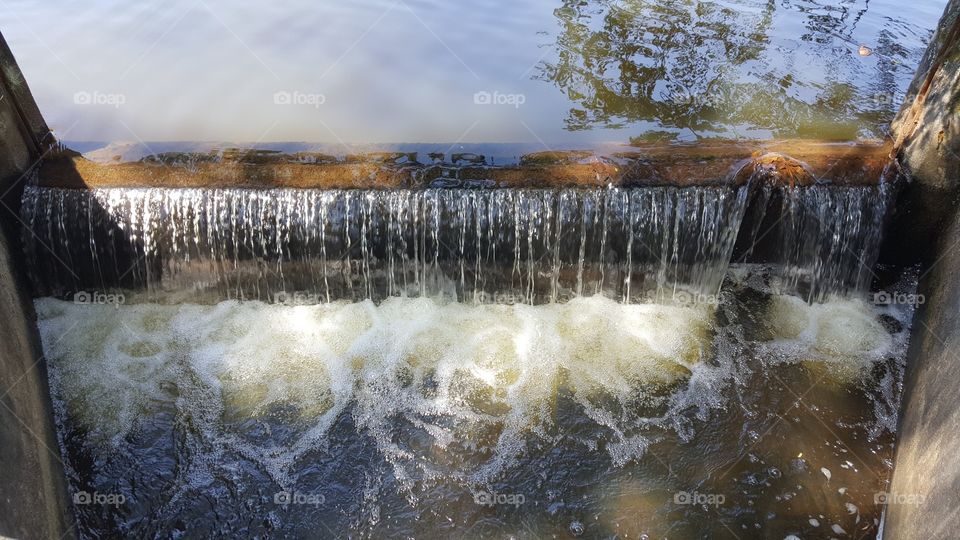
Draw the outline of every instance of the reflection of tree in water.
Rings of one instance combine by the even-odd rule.
[[[809,0],[791,6],[789,1],[780,6],[805,24],[778,40],[773,20],[778,6],[774,1],[741,0],[736,8],[702,0],[566,0],[554,13],[561,27],[556,43],[556,58],[539,64],[537,78],[555,83],[574,104],[566,120],[567,129],[616,128],[648,120],[667,128],[692,130],[696,135],[735,135],[741,130],[767,130],[780,137],[805,136],[853,138],[859,135],[876,135],[892,117],[896,105],[890,97],[896,92],[898,63],[888,59],[906,57],[909,53],[895,44],[887,30],[882,31],[875,52],[880,55],[877,80],[871,83],[858,74],[856,47],[845,37],[865,11],[854,12],[843,5],[823,7]],[[813,80],[794,65],[796,47],[822,60],[821,80]]]

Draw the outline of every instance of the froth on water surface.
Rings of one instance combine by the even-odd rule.
[[[906,306],[875,306],[855,298],[838,298],[816,305],[771,292],[753,272],[734,271],[724,285],[718,305],[680,306],[620,303],[598,296],[539,306],[465,304],[425,297],[298,306],[229,301],[213,305],[89,305],[40,298],[37,307],[72,487],[78,492],[123,494],[122,505],[77,504],[85,534],[117,532],[160,538],[179,534],[310,535],[481,537],[502,533],[522,537],[585,535],[698,537],[704,535],[814,536],[875,531],[880,515],[873,497],[885,489],[910,311]]]

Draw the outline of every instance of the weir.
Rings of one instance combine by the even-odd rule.
[[[30,186],[25,190],[21,213],[25,251],[35,289],[43,295],[67,296],[80,292],[123,288],[168,293],[192,293],[211,302],[229,298],[308,303],[410,296],[444,297],[471,303],[550,303],[599,294],[625,303],[662,302],[688,303],[716,295],[740,240],[742,259],[757,259],[756,243],[766,241],[762,261],[776,266],[781,288],[815,302],[846,292],[866,290],[879,249],[891,189],[883,183],[870,187],[820,185],[776,187],[759,175],[742,185],[638,188],[354,190],[117,188],[78,190]],[[744,226],[748,207],[754,213]]]

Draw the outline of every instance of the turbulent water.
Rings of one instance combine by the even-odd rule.
[[[864,301],[871,287],[908,295],[911,279],[878,277],[874,268],[888,205],[887,187],[781,187],[752,181],[744,185],[685,188],[344,190],[130,189],[70,190],[28,187],[23,198],[24,245],[32,280],[43,296],[36,303],[67,466],[84,536],[185,536],[381,537],[710,536],[869,534],[877,530],[881,507],[874,502],[888,478],[911,306],[880,306]],[[731,264],[744,259],[765,259],[769,266]]]
[[[463,302],[543,304],[599,293],[626,303],[680,300],[681,304],[716,295],[737,244],[768,236],[777,240],[762,255],[781,268],[785,292],[798,292],[809,300],[821,300],[833,294],[864,290],[876,259],[888,205],[887,187],[820,187],[761,189],[745,186],[513,190],[501,189],[356,190],[134,189],[69,190],[31,187],[25,191],[22,210],[25,251],[36,290],[46,295],[89,294],[121,287],[216,301],[233,298],[304,304],[342,300],[381,300],[391,297],[449,297]],[[748,207],[758,214],[752,231],[740,231]]]
[[[300,306],[228,301],[212,305],[99,305],[46,298],[36,301],[72,486],[83,497],[114,497],[112,504],[77,504],[85,535],[128,534],[139,536],[219,535],[485,537],[493,534],[532,538],[553,535],[693,537],[716,535],[819,536],[842,530],[854,535],[876,530],[880,511],[873,501],[888,476],[910,310],[903,306],[876,306],[852,297],[811,305],[796,297],[775,294],[768,271],[738,267],[729,277],[715,306],[628,305],[596,295],[548,305],[471,305],[426,297]]]

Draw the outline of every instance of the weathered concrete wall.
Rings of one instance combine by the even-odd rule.
[[[893,151],[912,180],[901,193],[894,218],[885,259],[898,263],[911,263],[924,260],[930,263],[936,240],[946,221],[953,214],[960,183],[960,61],[960,1],[951,0],[948,5],[906,97],[905,105],[893,123],[895,142]]]
[[[46,129],[4,41],[0,36],[0,172],[0,307],[2,311],[0,326],[0,536],[23,539],[72,537],[73,520],[68,501],[63,466],[55,435],[46,374],[32,304],[19,263],[21,250],[16,233],[19,229],[17,212],[25,174],[36,161]]]
[[[960,530],[960,281],[956,275],[960,264],[960,250],[954,249],[960,241],[960,213],[956,213],[940,244],[940,251],[944,256],[923,282],[922,288],[927,300],[915,319],[913,336],[908,357],[910,362],[899,435],[899,440],[884,532],[884,537],[891,539],[944,539],[957,538]]]
[[[960,264],[960,215],[957,200],[960,177],[960,5],[960,0],[950,1],[932,45],[925,58],[911,92],[911,99],[897,120],[899,159],[914,178],[901,199],[891,249],[925,263],[921,289],[927,300],[916,316],[908,359],[909,365],[899,432],[899,440],[884,529],[885,539],[920,539],[957,538],[960,527],[960,277],[956,274]]]

